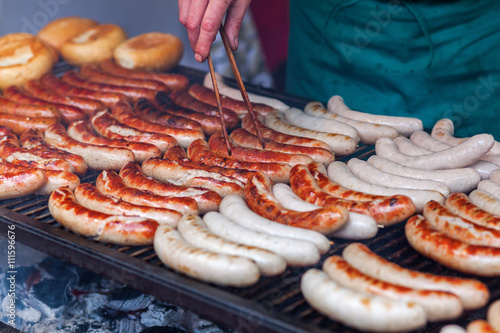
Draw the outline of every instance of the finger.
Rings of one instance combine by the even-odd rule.
[[[236,51],[238,47],[238,41],[239,33],[241,29],[243,19],[246,12],[250,3],[250,0],[237,0],[232,3],[228,10],[225,22],[225,31],[229,41],[231,47],[233,51]]]
[[[222,23],[224,17],[230,4],[231,4],[231,0],[227,0],[223,1],[210,1],[202,21],[201,27],[199,33],[198,40],[196,45],[195,52],[201,56],[204,61],[207,57],[210,51],[213,42]]]
[[[179,16],[179,20],[181,24],[185,26],[186,24],[187,19],[190,6],[191,2],[191,0],[178,0]]]
[[[185,25],[188,32],[188,36],[192,49],[196,52],[195,48],[199,39],[200,29],[202,23],[203,17],[208,6],[209,0],[191,0]],[[199,59],[196,60],[200,61]]]

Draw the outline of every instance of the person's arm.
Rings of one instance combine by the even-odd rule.
[[[238,38],[243,18],[251,0],[178,0],[179,8],[179,21],[186,27],[191,46],[195,53],[195,59],[199,62],[205,61],[210,51],[211,46],[222,23],[224,16],[227,14],[225,22],[225,31],[228,37],[231,48],[235,51],[238,47]]]

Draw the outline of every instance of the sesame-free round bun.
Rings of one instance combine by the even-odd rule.
[[[80,65],[86,63],[97,63],[113,57],[113,52],[118,45],[127,38],[127,35],[123,29],[117,25],[111,24],[104,24],[93,27],[70,39],[61,46],[61,55],[69,64],[76,65]]]
[[[34,36],[26,33],[14,33],[0,37],[0,89],[4,89],[11,85],[22,85],[29,80],[33,79],[37,79],[52,69],[54,62],[53,56],[48,47],[44,45],[41,41]]]
[[[177,37],[170,34],[155,32],[149,32],[127,40],[120,44],[114,51],[114,60],[123,67],[133,69],[158,70],[169,70],[178,65],[183,55],[184,49],[182,41]]]
[[[73,16],[69,17],[63,17],[50,22],[38,32],[37,37],[47,44],[52,46],[58,51],[65,42],[71,38],[99,24],[98,22],[90,19]]]

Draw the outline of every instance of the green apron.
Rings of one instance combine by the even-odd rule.
[[[468,136],[479,133],[490,133],[500,140],[500,19],[500,1],[488,0],[423,1],[331,0],[291,0],[290,7],[291,22],[287,68],[287,92],[326,103],[332,95],[341,95],[350,108],[375,114],[381,114],[416,117],[422,120],[425,128],[430,129],[441,117],[454,120],[456,136]]]

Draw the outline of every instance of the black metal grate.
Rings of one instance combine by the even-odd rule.
[[[127,285],[164,300],[192,310],[209,319],[232,327],[241,332],[355,332],[356,331],[330,320],[313,309],[306,303],[301,294],[299,285],[301,276],[309,267],[289,267],[282,275],[275,277],[263,277],[256,285],[246,288],[224,288],[199,282],[176,273],[163,266],[157,257],[152,246],[132,247],[105,244],[81,237],[68,231],[53,219],[47,207],[48,196],[29,195],[21,198],[7,200],[0,202],[0,223],[16,225],[16,236],[19,242]],[[381,229],[376,237],[362,242],[379,255],[405,267],[427,272],[452,276],[468,276],[446,268],[420,255],[411,248],[405,238],[403,224]],[[472,319],[485,318],[486,307],[477,311],[468,311],[457,320],[452,322],[431,323],[419,332],[438,332],[444,324],[455,323],[465,327]],[[315,267],[320,268],[324,260],[331,255],[340,255],[345,246],[351,241],[334,239],[334,244],[329,251]],[[492,301],[500,297],[500,278],[480,278],[489,286]],[[353,157],[366,158],[373,153],[373,147],[362,146],[353,154],[343,160]],[[202,73],[187,69],[179,69],[182,73],[188,76],[193,82],[201,80]],[[280,95],[279,97],[291,105],[301,107],[303,102],[290,96]],[[80,181],[94,183],[99,173],[95,171],[87,174]],[[260,89],[261,94],[276,97],[275,93]],[[61,71],[67,70],[69,66],[61,66],[57,69]],[[6,228],[1,228],[0,234],[6,236]],[[250,87],[248,91],[256,91]]]

